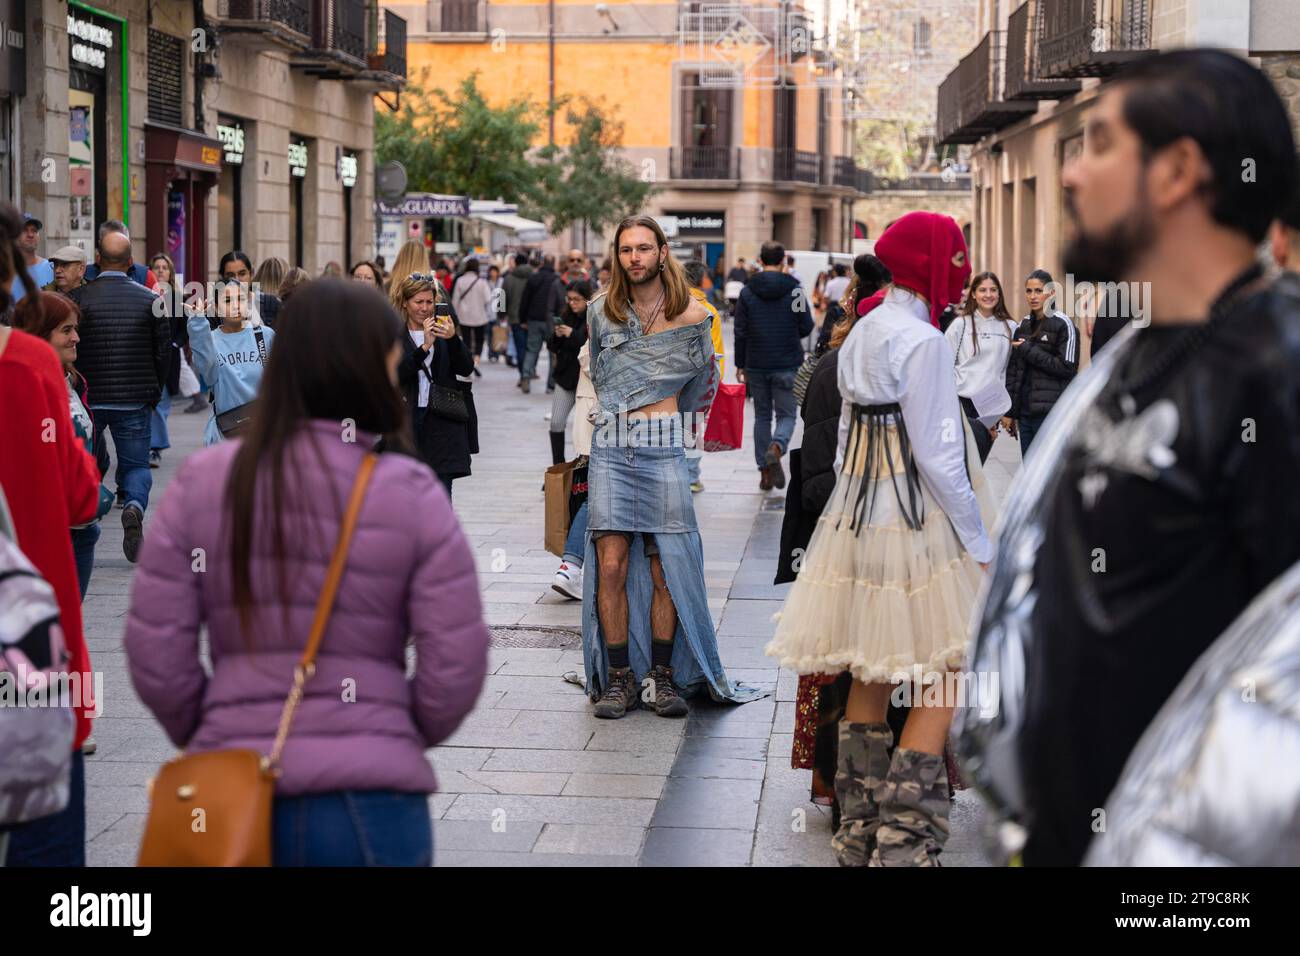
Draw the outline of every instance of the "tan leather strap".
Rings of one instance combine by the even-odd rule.
[[[333,606],[362,504],[378,457],[377,453],[371,452],[364,458],[354,483],[324,584],[318,602],[309,638],[300,661],[295,668],[294,685],[285,702],[276,736],[268,761],[269,767],[275,768],[278,764],[297,705],[302,699],[305,683],[314,674],[315,662]]]
[[[372,452],[366,455],[355,480],[323,588],[317,604],[314,620],[307,645],[300,661],[300,667],[310,669],[314,664],[333,605],[346,562],[351,540],[378,455]]]

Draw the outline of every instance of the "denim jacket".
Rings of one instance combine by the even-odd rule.
[[[708,408],[719,383],[718,364],[711,337],[711,322],[671,329],[651,336],[643,335],[639,319],[629,304],[627,324],[621,325],[605,318],[605,295],[599,295],[588,306],[590,338],[590,373],[597,395],[598,421],[607,420],[607,416],[636,409],[675,395],[681,412],[698,412]]]

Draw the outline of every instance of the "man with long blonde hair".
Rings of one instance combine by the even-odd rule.
[[[693,297],[681,265],[670,256],[663,230],[649,216],[623,219],[615,233],[610,287],[588,306],[591,352],[590,368],[597,399],[589,476],[589,534],[585,567],[597,570],[584,576],[584,658],[588,688],[597,717],[619,718],[643,700],[661,716],[684,716],[689,710],[683,698],[706,688],[716,700],[752,700],[758,692],[728,682],[721,665],[703,577],[703,552],[691,498],[685,449],[696,415],[708,408],[719,378],[707,309]]]

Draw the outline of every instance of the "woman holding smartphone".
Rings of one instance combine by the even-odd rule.
[[[566,305],[546,346],[556,354],[556,390],[553,401],[549,432],[552,450],[553,465],[565,461],[565,429],[568,417],[575,404],[579,375],[579,352],[587,340],[587,306],[594,293],[588,280],[575,280],[566,291]]]
[[[435,287],[437,280],[433,274],[413,273],[404,278],[393,277],[389,299],[405,323],[408,334],[402,338],[403,356],[398,371],[399,384],[410,413],[414,443],[419,456],[436,474],[451,495],[454,478],[470,475],[471,427],[467,406],[467,396],[456,377],[471,375],[475,367],[469,352],[459,335],[448,305],[440,302]]]

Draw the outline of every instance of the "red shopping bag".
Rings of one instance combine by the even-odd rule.
[[[746,388],[744,384],[720,384],[707,419],[702,447],[705,452],[730,451],[741,448],[743,443]]]

